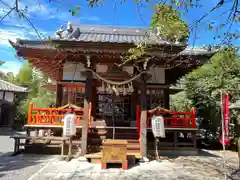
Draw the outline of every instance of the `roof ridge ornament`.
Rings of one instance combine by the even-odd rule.
[[[64,32],[64,28],[62,24],[60,28],[60,29],[55,32],[55,34],[56,38],[61,39],[62,39],[62,33]]]
[[[71,23],[69,21],[67,24],[67,30],[68,34],[71,34],[73,32],[73,28]]]

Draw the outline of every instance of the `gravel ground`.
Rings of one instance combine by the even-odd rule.
[[[111,168],[106,170],[101,170],[100,165],[95,165],[85,162],[81,162],[76,159],[69,162],[55,160],[50,163],[45,167],[43,167],[39,173],[34,174],[31,180],[45,180],[49,179],[68,180],[84,180],[88,179],[97,180],[110,180],[114,179],[123,180],[149,180],[153,179],[170,180],[219,180],[224,179],[224,170],[222,164],[222,158],[218,156],[223,154],[220,152],[216,152],[212,151],[210,152],[206,152],[201,156],[191,156],[185,157],[181,156],[173,159],[163,160],[161,162],[153,161],[145,163],[142,163],[125,171],[120,169],[115,168]],[[236,180],[240,180],[240,171],[237,171],[237,154],[232,152],[226,152],[227,166],[227,175],[228,179]]]

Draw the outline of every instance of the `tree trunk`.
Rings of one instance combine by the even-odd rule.
[[[238,156],[239,166],[239,170],[240,168],[240,137],[238,137],[238,143],[237,141],[238,151]]]
[[[235,128],[236,127],[235,131],[236,130],[237,143],[238,153],[239,167],[240,170],[240,119],[237,119],[236,124]]]

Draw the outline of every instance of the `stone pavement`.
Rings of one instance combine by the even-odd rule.
[[[14,140],[9,138],[9,136],[16,134],[22,134],[26,132],[3,131],[1,131],[0,134],[0,180],[26,180],[30,177],[36,172],[43,167],[50,161],[54,159],[58,156],[43,155],[29,154],[20,154],[17,156],[10,156],[13,152],[14,144]]]
[[[69,162],[64,161],[60,161],[56,159],[52,161],[47,164],[36,173],[31,176],[28,180],[45,180],[49,179],[68,180],[110,180],[114,179],[123,180],[144,180],[159,179],[163,180],[165,179],[172,180],[170,179],[178,180],[219,180],[224,179],[224,169],[222,165],[222,158],[218,156],[223,154],[220,152],[210,152],[212,153],[207,155],[201,156],[192,156],[182,157],[182,156],[172,159],[167,160],[163,160],[159,162],[155,161],[148,162],[146,163],[142,163],[125,171],[117,168],[110,168],[102,171],[100,165],[92,164],[86,162],[82,162],[76,159]],[[228,179],[236,180],[240,180],[240,171],[237,171],[237,154],[232,152],[227,152],[227,163],[226,170]]]
[[[43,155],[29,154],[22,154],[15,156],[10,156],[7,154],[0,156],[0,180],[26,180],[30,177],[40,169],[46,166],[47,163],[52,161],[58,157],[56,156]]]

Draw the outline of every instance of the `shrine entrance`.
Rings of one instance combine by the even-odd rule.
[[[102,92],[98,92],[96,96],[96,120],[103,120],[105,121],[107,126],[112,126],[117,127],[115,126],[122,127],[127,127],[131,126],[132,121],[135,121],[135,115],[133,109],[133,105],[135,104],[131,101],[132,99],[132,95],[133,94],[129,93],[125,95],[121,94],[117,95],[113,93]]]

